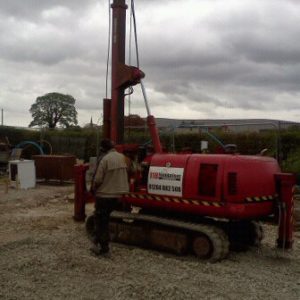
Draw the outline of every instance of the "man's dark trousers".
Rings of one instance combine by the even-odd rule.
[[[119,203],[119,199],[117,198],[104,198],[96,197],[94,217],[95,223],[95,234],[96,236],[95,243],[99,243],[101,247],[102,251],[107,252],[109,251],[109,243],[110,239],[109,230],[109,224],[110,216],[111,212],[117,208]]]

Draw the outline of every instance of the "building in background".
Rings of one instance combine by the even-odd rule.
[[[229,132],[262,132],[268,130],[279,130],[284,129],[295,128],[300,129],[300,123],[298,122],[285,121],[281,120],[259,119],[215,119],[187,120],[159,118],[156,119],[157,127],[161,130],[174,130],[179,133],[197,133],[211,129],[216,127],[220,128],[224,131]]]

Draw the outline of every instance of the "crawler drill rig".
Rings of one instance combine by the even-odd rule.
[[[113,241],[172,251],[180,254],[192,252],[201,258],[216,261],[226,257],[230,249],[241,248],[258,244],[263,237],[262,228],[258,221],[267,220],[278,224],[277,246],[284,249],[292,249],[293,239],[293,188],[296,180],[292,174],[282,173],[276,159],[260,156],[247,156],[235,154],[172,154],[163,152],[154,118],[150,112],[146,101],[148,115],[147,122],[152,140],[154,152],[145,156],[140,162],[140,166],[130,178],[130,192],[122,197],[123,208],[112,213],[110,227],[111,237]],[[123,152],[130,151],[138,156],[140,149],[138,145],[124,144],[124,92],[126,88],[140,83],[144,92],[142,81],[144,74],[138,67],[125,65],[125,49],[126,5],[125,0],[114,0],[111,6],[112,12],[112,42],[111,99],[103,99],[104,125],[103,136],[112,140],[117,146],[118,151]],[[85,204],[94,200],[92,194],[86,189],[85,176],[89,165],[75,165],[75,194],[74,217],[75,221],[82,221],[86,219]],[[86,220],[87,233],[93,236],[93,215]]]

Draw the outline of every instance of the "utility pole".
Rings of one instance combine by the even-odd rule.
[[[4,110],[2,108],[1,110],[1,126],[5,125],[4,124],[4,122],[2,121],[4,121],[3,117],[4,113],[3,115]]]

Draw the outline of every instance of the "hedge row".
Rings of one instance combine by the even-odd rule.
[[[268,149],[268,154],[279,159],[285,170],[289,170],[300,173],[300,130],[284,130],[279,133],[275,131],[267,131],[260,133],[255,132],[239,133],[234,133],[218,131],[209,131],[211,132],[177,134],[171,133],[161,133],[161,139],[162,143],[167,151],[173,151],[177,152],[187,148],[193,152],[201,152],[201,141],[208,141],[208,152],[215,153],[219,151],[221,147],[220,144],[236,144],[238,153],[251,155],[260,153],[260,151],[266,148]],[[43,130],[39,131],[26,129],[17,129],[12,127],[0,126],[0,139],[3,140],[6,136],[13,147],[21,142],[26,141],[32,141],[38,144],[42,145],[43,149],[46,154],[50,152],[49,143],[51,146],[53,154],[72,154],[86,161],[92,156],[96,156],[98,144],[101,139],[101,134],[97,128],[80,128],[60,130]],[[147,131],[143,130],[133,130],[125,132],[125,142],[129,143],[146,144],[150,142],[150,137]],[[38,149],[31,145],[27,145],[24,150],[24,155],[28,156],[39,153]]]

